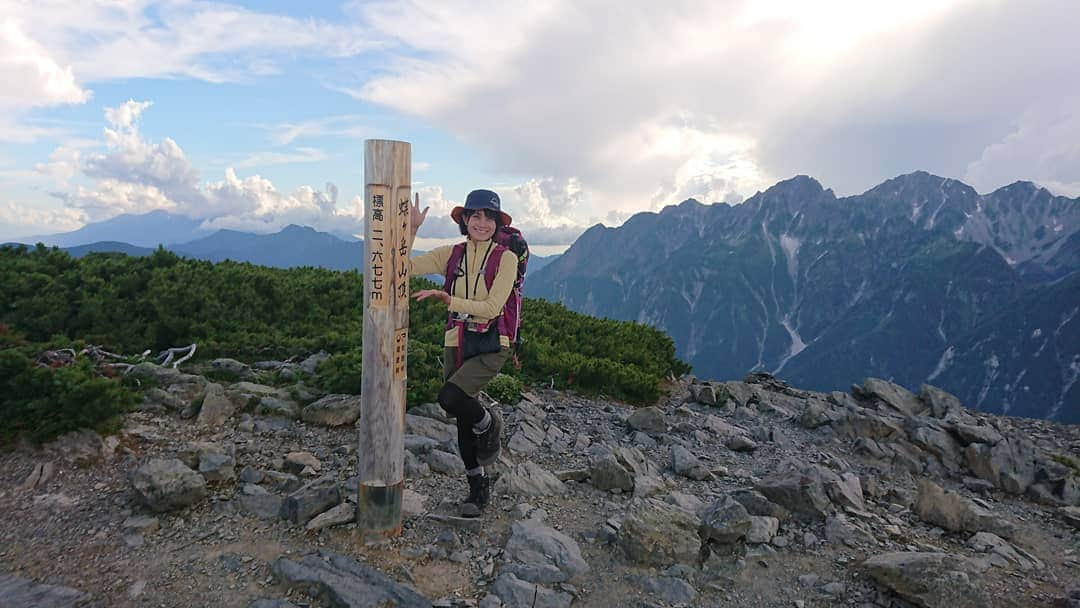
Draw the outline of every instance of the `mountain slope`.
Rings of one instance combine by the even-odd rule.
[[[617,229],[593,226],[558,260],[532,277],[527,294],[557,300],[580,312],[653,324],[671,334],[680,354],[702,376],[736,378],[755,368],[770,371],[817,390],[843,389],[867,376],[886,377],[913,389],[933,375],[943,387],[989,411],[1080,421],[1080,403],[1066,386],[1077,373],[1069,371],[1080,344],[1062,344],[1054,361],[1010,356],[1011,382],[1002,371],[983,390],[988,341],[1002,314],[1011,315],[1009,327],[1028,327],[1020,321],[1032,306],[1042,311],[1041,330],[1050,333],[1051,320],[1067,317],[1080,300],[1074,279],[1080,231],[1080,201],[1055,196],[1024,181],[983,196],[962,183],[919,172],[895,178],[861,195],[839,199],[811,178],[801,176],[782,182],[736,206],[703,204],[690,200],[657,213],[639,213]],[[1014,378],[1024,370],[1028,377],[1050,378],[1037,397],[1026,398]],[[993,344],[999,360],[1006,355],[1003,342],[1016,333]],[[937,369],[952,347],[951,366]]]

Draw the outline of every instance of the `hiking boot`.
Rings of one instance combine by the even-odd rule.
[[[490,497],[490,480],[486,475],[479,474],[475,475],[467,475],[470,491],[468,496],[461,506],[461,515],[464,517],[478,517],[487,505]]]
[[[485,408],[491,417],[491,421],[486,431],[477,435],[476,457],[478,463],[482,466],[488,466],[495,462],[499,455],[501,448],[501,436],[503,428],[503,421],[501,413],[497,406],[490,406]]]

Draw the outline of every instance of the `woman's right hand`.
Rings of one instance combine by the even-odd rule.
[[[410,207],[410,219],[411,231],[414,237],[416,235],[420,227],[425,220],[430,207],[425,207],[422,211],[420,210],[419,193],[415,194],[414,202]]]

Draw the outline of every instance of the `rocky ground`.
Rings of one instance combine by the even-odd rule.
[[[722,384],[683,378],[656,407],[635,409],[617,402],[537,389],[516,405],[500,405],[507,422],[504,455],[490,473],[498,476],[492,505],[478,521],[455,518],[457,503],[466,493],[462,465],[453,451],[455,432],[436,404],[413,408],[408,414],[403,534],[390,540],[364,540],[352,522],[354,515],[358,398],[320,394],[300,383],[284,389],[259,384],[259,369],[273,370],[278,381],[302,370],[272,362],[249,366],[225,360],[214,364],[237,382],[213,382],[203,376],[142,364],[132,372],[156,387],[115,437],[77,432],[43,448],[22,447],[4,455],[0,483],[0,606],[598,606],[905,607],[1080,606],[1080,427],[968,412],[948,394],[928,386],[917,396],[885,381],[869,379],[850,393],[821,394],[794,389],[764,374]]]

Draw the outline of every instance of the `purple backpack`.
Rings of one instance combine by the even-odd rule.
[[[517,272],[513,287],[503,308],[503,312],[498,318],[498,328],[500,335],[506,336],[515,349],[515,356],[521,342],[519,332],[521,321],[522,291],[529,255],[528,246],[520,231],[515,228],[506,226],[499,229],[493,238],[496,245],[485,266],[484,276],[486,288],[490,290],[496,276],[503,252],[508,249],[518,256]],[[466,243],[462,242],[454,246],[446,268],[445,280],[443,290],[451,294],[452,285],[458,274],[461,261],[464,255]],[[452,321],[448,320],[447,328],[452,327]]]

